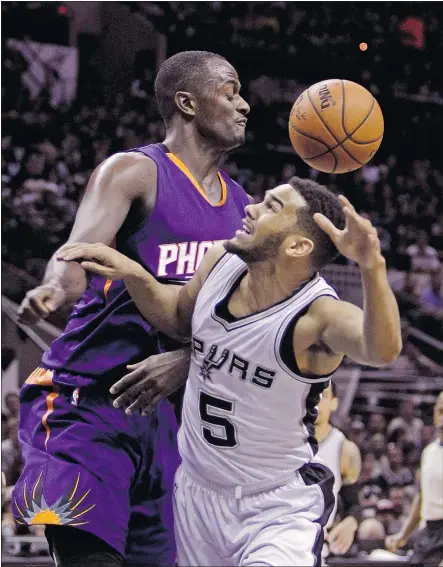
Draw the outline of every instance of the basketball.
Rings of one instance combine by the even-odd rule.
[[[383,115],[378,103],[370,92],[357,83],[339,79],[331,79],[316,83],[303,92],[297,99],[292,108],[289,120],[289,134],[292,145],[295,151],[303,161],[316,170],[329,173],[345,173],[353,171],[364,165],[375,155],[382,141],[384,129]]]

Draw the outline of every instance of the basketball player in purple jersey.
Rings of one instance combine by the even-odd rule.
[[[174,565],[175,547],[172,517],[172,491],[174,474],[179,462],[176,440],[177,424],[169,402],[163,402],[148,419],[116,407],[109,393],[110,386],[127,372],[127,366],[159,353],[158,334],[137,310],[122,281],[111,281],[99,276],[89,277],[77,263],[58,262],[54,255],[48,266],[43,284],[27,294],[20,311],[21,319],[31,325],[66,303],[77,300],[64,332],[43,356],[42,367],[33,372],[21,390],[20,438],[25,467],[13,493],[14,515],[18,524],[44,524],[53,559],[59,567],[134,565]],[[236,71],[223,57],[207,52],[182,52],[168,59],[159,70],[155,86],[159,108],[166,125],[166,138],[163,144],[155,144],[110,157],[93,172],[68,242],[104,242],[141,264],[161,281],[180,284],[192,276],[206,251],[216,242],[232,237],[241,224],[248,198],[242,188],[217,168],[221,155],[244,142],[248,105],[239,93],[240,85]],[[168,373],[187,374],[189,359],[186,353],[172,357]]]

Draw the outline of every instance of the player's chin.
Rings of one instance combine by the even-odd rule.
[[[233,135],[229,145],[231,150],[237,147],[241,146],[245,143],[246,137],[244,130],[241,132],[237,132]]]
[[[234,236],[233,238],[224,242],[224,247],[227,252],[233,254],[237,254],[243,250],[243,247],[238,237]]]

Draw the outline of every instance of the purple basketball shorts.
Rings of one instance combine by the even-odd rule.
[[[167,401],[161,403],[150,417],[127,416],[122,409],[113,408],[112,399],[106,389],[98,383],[79,388],[63,384],[73,377],[39,367],[28,379],[21,389],[20,441],[23,453],[24,467],[13,493],[13,513],[18,524],[66,525],[90,532],[103,540],[124,556],[130,565],[174,565],[176,555],[172,511],[172,495],[174,475],[179,464],[179,457],[176,440],[177,424],[172,407]]]

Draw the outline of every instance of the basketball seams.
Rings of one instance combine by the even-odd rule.
[[[324,141],[302,131],[298,129],[291,123],[290,122],[290,126],[296,133],[301,135],[313,140],[321,144],[327,148],[328,149],[324,152],[311,157],[305,157],[299,156],[303,159],[311,159],[319,157],[324,155],[328,153],[332,148],[329,147]]]
[[[314,104],[310,94],[310,88],[306,91],[310,102],[315,112],[322,123],[331,135],[336,142],[338,146],[342,146],[343,151],[352,159],[361,166],[365,164],[361,162],[354,156],[344,147],[342,145],[346,139],[340,142],[332,131],[322,118],[320,114]]]
[[[332,150],[338,146],[334,146],[334,148],[330,148],[325,142],[309,134],[302,132],[304,131],[298,130],[290,121],[289,126],[296,132],[300,135],[306,137],[315,141],[323,145],[328,149],[324,152],[320,154],[316,154],[315,156],[310,157],[298,156],[304,160],[308,160],[317,159],[318,157],[322,157],[330,153],[331,153],[334,159],[334,165],[332,171],[329,173],[333,173],[337,167],[338,163],[337,158],[335,154]]]
[[[356,132],[360,127],[363,123],[358,126],[353,132],[340,142],[331,147],[330,147],[322,140],[300,130],[293,125],[292,122],[289,122],[289,126],[298,134],[306,137],[324,145],[328,149],[320,154],[316,154],[313,156],[299,156],[303,159],[310,159],[308,160],[316,159],[323,156],[341,146],[345,142],[349,140],[355,144],[361,146],[374,143],[383,138],[383,134],[376,139],[362,142],[354,141],[350,136]],[[368,118],[366,116],[365,120]]]

